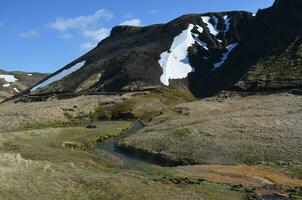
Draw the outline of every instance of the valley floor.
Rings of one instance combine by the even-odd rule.
[[[120,136],[133,126],[132,121],[110,121],[90,122],[89,118],[99,104],[115,104],[135,99],[141,102],[142,97],[132,94],[121,96],[86,96],[65,100],[53,100],[37,103],[0,104],[0,199],[132,199],[203,199],[208,200],[265,199],[302,199],[302,156],[302,97],[284,93],[268,95],[258,95],[243,97],[237,95],[227,96],[219,96],[198,101],[160,107],[162,100],[146,102],[146,107],[156,107],[159,111],[142,120],[145,126],[135,134],[118,141],[119,152],[133,154],[143,161],[150,161],[138,165],[125,163],[123,158],[104,151],[92,151],[96,143],[101,143]],[[176,166],[162,167],[166,163],[174,163]],[[89,129],[86,125],[93,125]]]

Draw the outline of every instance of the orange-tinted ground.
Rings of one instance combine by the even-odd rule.
[[[187,167],[181,169],[185,169],[185,174],[189,176],[201,178],[205,179],[212,182],[222,183],[234,185],[241,185],[247,187],[260,187],[264,185],[278,185],[288,187],[302,187],[302,180],[296,179],[291,178],[281,173],[276,170],[268,169],[258,166],[244,166],[246,165],[238,166],[233,166],[211,165],[197,165],[199,166]]]

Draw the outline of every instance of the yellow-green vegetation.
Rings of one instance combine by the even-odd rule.
[[[79,99],[73,103],[62,101],[32,104],[30,108],[22,104],[22,112],[12,115],[17,117],[10,117],[10,109],[21,105],[7,105],[0,116],[1,119],[20,120],[27,120],[20,130],[7,132],[0,129],[0,184],[0,195],[0,199],[24,200],[31,199],[56,199],[129,200],[154,199],[180,200],[184,199],[231,200],[246,200],[248,194],[244,187],[275,183],[279,186],[299,186],[301,182],[301,167],[296,163],[301,161],[300,155],[301,143],[301,97],[288,94],[276,94],[267,96],[229,97],[220,102],[214,97],[202,101],[190,102],[194,99],[186,90],[159,88],[151,92],[137,93],[116,98],[110,97],[105,100],[99,97],[97,102],[93,96],[89,103],[82,102],[89,97]],[[98,104],[97,111],[92,114],[93,119],[135,118],[144,119],[145,127],[139,132],[120,141],[133,149],[146,150],[167,159],[183,160],[187,164],[204,161],[209,163],[236,164],[247,161],[251,162],[255,160],[272,161],[272,169],[267,167],[266,161],[261,167],[245,166],[216,166],[212,165],[177,167],[161,167],[136,160],[129,164],[125,155],[99,149],[92,149],[98,141],[103,142],[120,135],[133,126],[132,122],[122,121],[79,122],[58,120],[54,117],[47,121],[33,121],[29,116],[37,116],[33,108],[48,108],[47,113],[58,107],[53,105],[60,105],[60,119],[66,119],[65,111],[76,117],[88,115]],[[300,189],[295,189],[292,195],[296,199],[301,199]],[[237,187],[230,185],[243,185]],[[43,114],[40,119],[45,119]]]
[[[188,135],[189,133],[189,129],[185,128],[179,128],[181,129],[176,129],[173,133],[174,136],[177,137],[184,137]]]
[[[98,119],[102,120],[127,118],[130,119],[135,117],[131,114],[134,103],[129,100],[126,102],[119,102],[109,106],[100,105],[96,107],[95,111],[91,116],[92,120],[93,119],[99,120]]]
[[[162,87],[151,91],[151,92],[135,95],[129,99],[123,101],[112,104],[106,105],[98,105],[94,113],[91,114],[91,118],[95,120],[100,119],[104,120],[119,119],[144,119],[142,120],[150,119],[159,115],[160,115],[162,109],[181,103],[193,101],[196,99],[193,96],[188,90],[180,88],[170,88]]]
[[[26,130],[34,130],[39,129],[52,128],[69,127],[77,125],[77,123],[71,122],[66,122],[56,121],[58,122],[41,123],[28,123],[18,128],[19,131]]]
[[[261,61],[250,70],[248,74],[244,77],[242,79],[238,84],[239,85],[251,87],[253,89],[263,90],[276,89],[297,88],[301,87],[302,83],[302,53],[301,36],[298,36],[289,46],[284,52],[279,52],[281,50],[275,49],[273,55]]]
[[[131,136],[119,142],[120,146],[132,152],[138,152],[147,154],[151,151],[154,157],[160,156],[169,161],[181,161],[192,160],[196,163],[207,164],[225,164],[229,165],[244,164],[254,165],[261,162],[299,165],[302,163],[302,156],[300,152],[302,151],[302,125],[302,109],[302,97],[284,93],[263,96],[259,95],[244,97],[231,97],[222,101],[212,98],[199,101],[181,104],[162,111],[161,115],[154,118],[141,130],[139,134]]]
[[[40,159],[52,161],[57,160],[64,160],[68,161],[71,155],[78,154],[79,156],[74,158],[79,158],[81,157],[86,160],[85,155],[88,156],[83,152],[69,152],[65,150],[89,150],[98,141],[102,141],[110,138],[119,136],[132,126],[130,122],[102,122],[96,124],[97,128],[95,129],[88,129],[84,127],[51,128],[40,129],[20,132],[1,133],[1,137],[5,139],[5,140],[0,147],[0,150],[4,152],[19,152],[23,158],[34,160],[40,160]]]
[[[299,189],[301,190],[293,193],[292,194],[291,196],[293,200],[302,200],[302,189]]]
[[[157,177],[169,176],[173,181],[178,179],[173,169],[150,165],[140,168],[131,168],[127,167],[117,168],[113,168],[110,162],[104,160],[100,157],[88,151],[97,140],[105,140],[119,135],[132,126],[130,122],[115,122],[113,121],[96,123],[97,129],[89,129],[82,127],[52,128],[14,132],[6,132],[0,133],[0,172],[1,170],[0,182],[6,184],[0,184],[0,199],[14,199],[18,200],[37,199],[91,199],[114,200],[118,199],[129,200],[139,200],[143,199],[152,200],[158,199],[177,200],[188,199],[197,200],[201,199],[216,200],[230,199],[231,200],[243,199],[246,195],[243,191],[232,191],[229,186],[202,182],[195,184],[184,182],[179,184],[172,181],[166,181]]]

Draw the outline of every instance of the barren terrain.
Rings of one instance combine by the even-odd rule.
[[[0,199],[135,199],[168,199],[243,200],[270,196],[301,200],[302,175],[301,168],[301,143],[302,97],[286,93],[267,95],[242,96],[236,95],[222,95],[202,100],[182,104],[179,95],[166,97],[166,93],[150,94],[128,94],[121,96],[83,96],[71,99],[49,101],[33,103],[16,103],[8,102],[0,105],[0,182],[6,184],[0,184]],[[91,121],[90,116],[99,116],[101,112],[127,119],[130,112],[135,119],[141,117],[145,125],[143,129],[119,142],[120,154],[134,153],[140,161],[152,161],[136,165],[128,165],[119,154],[111,155],[111,152],[93,151],[95,144],[106,141],[124,134],[133,124],[129,121]],[[185,166],[162,167],[161,163],[187,164]]]
[[[216,97],[190,103],[181,104],[166,110],[159,116],[148,122],[146,127],[137,134],[120,142],[120,147],[132,151],[136,151],[147,155],[157,155],[162,158],[183,163],[222,164],[258,164],[263,162],[301,164],[302,158],[302,97],[286,93],[280,94],[246,96],[248,97],[235,96],[227,98]]]

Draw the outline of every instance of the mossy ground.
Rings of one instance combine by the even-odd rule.
[[[126,98],[119,98],[114,101],[100,101],[98,105],[103,105],[108,110],[117,110],[116,116],[129,111],[125,102],[132,102],[131,112],[135,118],[143,119],[147,126],[139,133],[127,138],[123,141],[135,147],[142,146],[168,153],[176,158],[190,158],[197,159],[204,155],[212,156],[207,158],[218,158],[207,162],[221,162],[221,164],[237,164],[241,162],[257,160],[255,156],[262,156],[262,152],[274,159],[278,156],[287,160],[277,159],[272,162],[270,167],[265,164],[258,166],[211,166],[164,167],[149,164],[134,166],[125,164],[117,165],[105,157],[90,150],[97,141],[104,141],[118,136],[131,126],[131,121],[111,121],[95,123],[97,129],[88,129],[84,121],[80,124],[72,124],[53,118],[48,122],[39,122],[31,121],[29,116],[28,122],[17,131],[0,131],[0,183],[6,183],[0,185],[0,199],[102,199],[107,200],[126,199],[175,199],[244,200],[248,198],[246,187],[262,187],[263,182],[286,186],[299,186],[301,179],[301,168],[295,163],[300,162],[299,155],[291,152],[299,152],[300,136],[296,134],[296,130],[301,130],[298,122],[300,118],[300,97],[287,94],[279,94],[264,96],[241,97],[236,96],[221,100],[214,98],[196,102],[184,103],[193,99],[185,93],[168,91],[164,88],[150,93],[142,93]],[[286,149],[287,155],[283,157],[278,151],[262,151],[266,146],[262,142],[270,142],[273,148]],[[24,105],[22,112],[29,113],[25,108],[30,105],[32,111],[38,106],[48,107],[47,103],[37,104]],[[55,105],[62,105],[64,111],[74,109],[79,106],[69,103],[70,107],[57,101]],[[240,160],[220,159],[219,155],[231,156],[236,154],[245,156],[234,157]],[[8,110],[0,107],[4,111],[0,117],[10,117]],[[269,140],[262,130],[275,131],[276,137],[268,132]],[[298,200],[301,195],[298,189],[292,193]],[[288,130],[286,135],[274,130]],[[218,155],[211,154],[211,147]],[[271,142],[276,142],[283,145],[276,146]],[[262,145],[251,145],[254,141]],[[255,151],[256,147],[261,147],[261,151]],[[235,147],[223,149],[229,145]],[[95,106],[91,106],[90,111],[94,110]],[[204,149],[209,150],[203,155]],[[54,102],[48,102],[53,106]],[[220,149],[214,146],[219,145]]]
[[[6,184],[0,184],[0,199],[7,199],[97,199],[112,200],[121,199],[125,200],[156,199],[197,199],[222,200],[226,199],[235,200],[243,199],[247,196],[244,191],[232,191],[229,186],[204,182],[190,185],[186,183],[176,184],[172,182],[167,182],[162,179],[163,176],[168,176],[172,179],[177,179],[178,177],[173,169],[150,165],[142,168],[133,168],[125,166],[116,168],[102,158],[92,154],[89,150],[96,141],[100,139],[105,140],[120,135],[123,131],[131,126],[131,122],[103,122],[96,124],[97,129],[88,129],[84,127],[51,128],[14,132],[4,132],[0,134],[0,167],[1,173],[0,182]],[[70,144],[77,144],[77,148],[67,148],[63,145],[67,142]]]
[[[95,120],[102,119],[102,120],[121,119],[136,119],[147,120],[157,116],[161,113],[161,110],[174,105],[185,102],[194,101],[195,99],[191,93],[187,90],[179,88],[167,88],[161,87],[163,88],[158,88],[150,92],[136,95],[131,98],[121,102],[116,103],[109,105],[100,105],[96,107],[95,112],[91,113],[91,118]]]
[[[251,70],[244,76],[238,84],[251,90],[267,91],[270,90],[278,90],[296,88],[301,88],[302,84],[302,39],[299,35],[294,41],[290,42],[290,45],[283,51],[281,51],[277,48],[273,50],[273,54],[267,58],[262,60],[257,64],[253,66]]]
[[[220,99],[212,98],[190,103],[181,104],[162,111],[162,114],[152,119],[140,133],[120,141],[119,145],[123,148],[145,152],[151,152],[156,155],[166,155],[166,158],[176,161],[184,161],[192,159],[197,163],[216,164],[243,164],[254,165],[261,162],[284,163],[288,163],[301,164],[302,158],[300,153],[302,144],[301,125],[301,97],[285,93],[262,96],[251,96],[242,98],[238,96],[231,97],[221,101]]]

